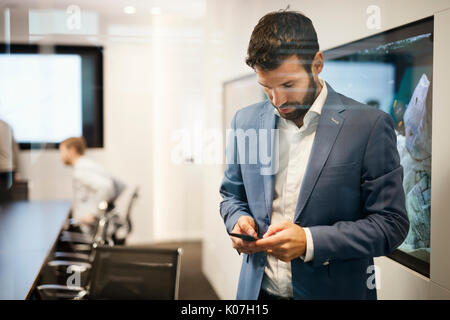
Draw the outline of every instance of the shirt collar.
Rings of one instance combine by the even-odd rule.
[[[320,78],[319,77],[319,81],[322,86],[322,88],[319,94],[315,100],[309,111],[312,111],[317,113],[320,115],[322,111],[322,109],[325,103],[327,96],[328,92],[326,84],[324,80]]]

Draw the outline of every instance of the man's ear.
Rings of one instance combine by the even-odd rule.
[[[314,56],[311,68],[314,78],[317,78],[319,74],[320,74],[323,68],[324,64],[324,57],[322,51],[318,51]]]

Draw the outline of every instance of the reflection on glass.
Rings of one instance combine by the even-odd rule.
[[[403,185],[406,198],[406,206],[410,222],[410,229],[406,239],[398,249],[411,258],[405,264],[425,274],[428,272],[418,265],[426,266],[429,273],[430,251],[431,163],[431,134],[433,46],[433,20],[429,18],[418,22],[348,44],[325,52],[326,61],[322,76],[335,90],[361,102],[389,113],[393,118],[397,135],[397,144],[404,173]]]

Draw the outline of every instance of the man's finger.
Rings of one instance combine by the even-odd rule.
[[[251,242],[245,241],[241,239],[233,237],[229,237],[232,239],[232,244],[234,249],[237,249],[241,251],[242,252],[247,253],[249,252],[244,252],[243,250],[247,251],[251,251],[252,254],[254,247],[255,249],[254,242]]]
[[[257,236],[256,232],[253,226],[246,222],[240,222],[239,225],[240,228],[243,232],[256,238]]]
[[[272,248],[280,245],[285,243],[287,240],[281,235],[278,234],[273,236],[265,238],[259,239],[258,240],[254,242],[255,247],[262,250],[272,249]]]
[[[231,240],[232,240],[232,244],[233,248],[238,249],[242,246],[243,243],[241,239],[235,239],[235,238],[230,236]]]
[[[267,231],[263,236],[263,238],[265,238],[273,235],[287,228],[287,222],[285,221],[282,222],[270,225]]]

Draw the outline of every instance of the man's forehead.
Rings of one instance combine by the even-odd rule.
[[[269,84],[273,86],[280,85],[287,82],[297,80],[301,78],[307,78],[308,76],[307,72],[303,70],[303,71],[299,70],[295,71],[279,70],[276,69],[271,71],[266,72],[256,71],[257,75],[258,82],[263,85],[269,85]]]
[[[298,78],[307,76],[307,73],[302,71],[289,71],[291,72],[284,71],[280,71],[272,70],[274,71],[264,72],[257,72],[257,75],[263,78],[271,78],[275,79],[280,78]]]
[[[271,70],[263,70],[256,65],[255,70],[259,78],[275,79],[279,79],[290,78],[295,79],[307,76],[306,70],[300,60],[296,56],[292,56],[283,60],[282,64],[275,69]]]

